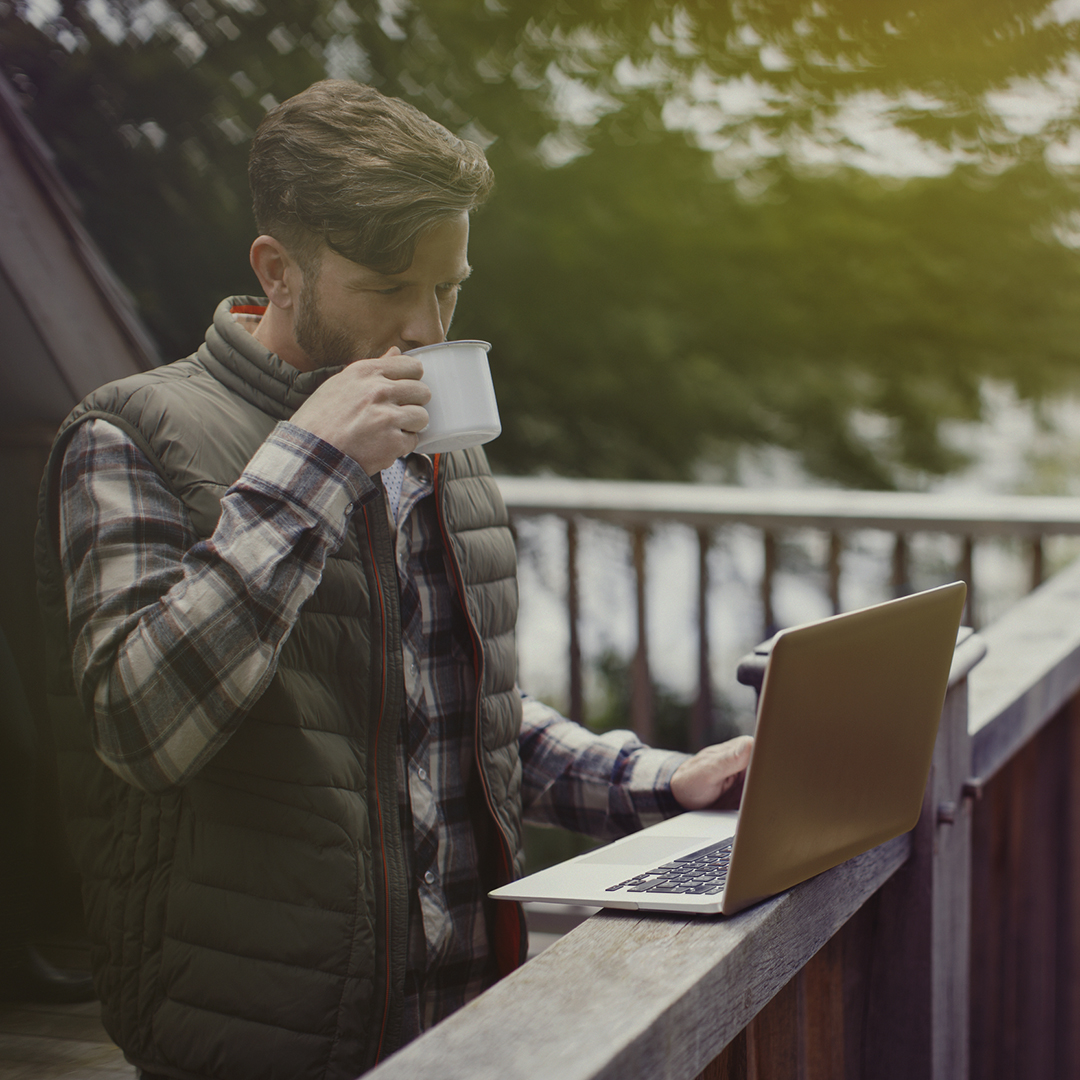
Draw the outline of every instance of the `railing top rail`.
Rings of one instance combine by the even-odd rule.
[[[648,525],[661,518],[696,526],[715,526],[736,521],[766,528],[812,527],[830,531],[877,529],[895,532],[931,531],[975,535],[984,534],[1034,536],[1045,534],[1080,534],[1080,498],[1061,496],[961,495],[831,489],[751,489],[719,485],[499,476],[498,482],[508,507],[516,517],[547,514],[592,516],[630,527]]]
[[[907,859],[912,838],[905,834],[730,919],[601,913],[374,1070],[370,1080],[584,1080],[653,1080],[660,1076],[695,1076]]]
[[[974,774],[983,779],[989,779],[1080,690],[1080,560],[1064,569],[1008,610],[1003,617],[980,632],[987,648],[987,657],[969,676],[969,730],[973,738],[972,755]]]

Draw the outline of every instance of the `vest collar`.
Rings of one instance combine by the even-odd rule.
[[[207,330],[205,343],[198,350],[198,358],[214,377],[231,390],[276,419],[288,420],[313,391],[325,380],[344,369],[339,366],[304,372],[281,360],[276,354],[269,351],[232,318],[234,309],[244,310],[248,313],[264,308],[267,302],[264,298],[238,296],[225,299],[217,307],[211,327]]]

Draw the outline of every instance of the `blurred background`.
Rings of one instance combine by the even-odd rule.
[[[965,464],[963,452],[945,437],[948,422],[982,419],[988,379],[1027,401],[1064,391],[1075,377],[1080,309],[1080,129],[1080,4],[1069,0],[966,3],[856,2],[611,2],[607,0],[302,0],[5,0],[0,5],[0,63],[83,207],[84,222],[127,287],[167,360],[191,352],[221,296],[257,287],[246,260],[253,229],[245,177],[246,144],[266,109],[324,75],[360,79],[414,103],[456,132],[484,144],[498,178],[498,194],[474,222],[475,275],[462,298],[456,333],[485,335],[496,344],[499,399],[509,423],[490,456],[503,471],[653,479],[734,478],[746,447],[783,447],[814,478],[859,487],[920,486]]]
[[[161,359],[192,353],[221,297],[258,289],[246,257],[254,232],[245,177],[247,145],[265,110],[323,76],[358,79],[407,100],[485,149],[497,175],[496,195],[475,217],[470,254],[475,271],[463,293],[452,336],[489,339],[505,433],[488,448],[496,472],[780,488],[833,487],[953,493],[1080,494],[1080,0],[809,0],[378,0],[0,0],[0,67],[78,204],[80,220],[128,291]],[[632,537],[616,526],[585,522],[578,541],[584,718],[599,726],[625,721],[636,637]],[[681,746],[700,683],[694,610],[698,549],[692,531],[658,524],[648,537],[651,692],[658,740]],[[761,543],[737,526],[712,536],[708,732],[717,737],[753,724],[753,696],[734,683],[734,661],[760,638]],[[567,707],[566,536],[561,520],[522,520],[522,684]],[[776,547],[772,628],[829,613],[821,536],[788,532]],[[864,532],[848,540],[840,607],[857,607],[895,592],[889,533]],[[979,548],[981,619],[989,621],[1029,587],[1020,547],[1008,538]],[[950,538],[928,538],[912,548],[906,583],[916,588],[950,578],[959,556]],[[1076,556],[1074,540],[1047,542],[1045,572]]]

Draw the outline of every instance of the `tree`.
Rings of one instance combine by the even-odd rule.
[[[476,216],[472,249],[477,270],[464,293],[455,334],[490,339],[505,433],[490,449],[499,468],[680,479],[726,463],[746,443],[789,446],[821,477],[862,487],[912,484],[959,463],[939,435],[945,419],[978,417],[983,379],[1007,379],[1026,397],[1048,394],[1072,383],[1080,337],[1080,277],[1074,248],[1080,139],[1074,139],[1080,26],[1044,0],[980,3],[737,2],[646,0],[419,0],[372,4],[285,0],[99,0],[65,5],[48,18],[11,6],[0,22],[0,57],[84,203],[89,226],[134,294],[167,355],[191,352],[220,296],[256,286],[245,259],[252,228],[243,180],[246,143],[265,108],[325,74],[363,79],[412,101],[456,131],[485,143],[499,182],[495,199]]]

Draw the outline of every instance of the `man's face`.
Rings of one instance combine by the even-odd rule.
[[[419,238],[411,266],[401,274],[385,275],[351,261],[324,246],[314,271],[304,275],[294,327],[296,341],[307,361],[307,369],[342,365],[358,359],[381,356],[394,345],[403,351],[446,340],[461,284],[471,271],[467,260],[468,216],[465,212],[440,224]]]

